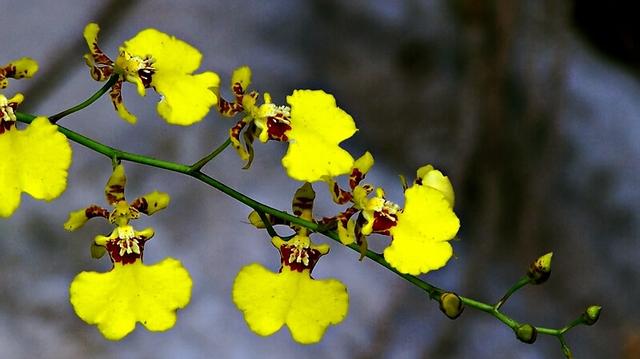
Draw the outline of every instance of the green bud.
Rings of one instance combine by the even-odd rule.
[[[91,256],[92,258],[97,259],[102,258],[106,253],[106,248],[102,246],[95,244],[97,243],[92,243],[90,248]]]
[[[550,276],[551,272],[551,262],[553,254],[554,253],[550,252],[540,257],[531,264],[528,271],[527,275],[530,279],[532,284],[541,284],[545,282]]]
[[[598,321],[600,314],[601,310],[601,306],[593,305],[594,306],[589,306],[582,315],[582,319],[585,325],[592,325],[596,323]]]
[[[461,315],[464,309],[464,306],[461,299],[456,293],[446,292],[441,295],[439,299],[440,309],[447,317],[451,319],[455,319]]]
[[[523,324],[519,326],[518,327],[515,331],[517,338],[521,341],[528,344],[531,344],[535,342],[537,337],[537,332],[536,328],[529,324]]]

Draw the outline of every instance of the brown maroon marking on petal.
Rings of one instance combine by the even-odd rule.
[[[113,204],[117,203],[119,201],[124,199],[124,187],[118,184],[114,184],[109,186],[109,190],[105,192],[105,196],[108,202],[108,203]]]
[[[105,80],[113,74],[113,67],[102,66],[98,66],[94,65],[91,69],[91,75],[94,80],[99,81],[103,81]]]
[[[1,119],[0,120],[0,134],[2,134],[12,129],[10,128],[15,128],[15,122],[13,121],[5,121]]]
[[[362,232],[362,228],[366,222],[366,220],[361,212],[356,220],[356,222],[354,230],[354,234],[356,241],[356,243],[360,246],[362,246],[365,241],[365,237]]]
[[[131,208],[132,207],[140,212],[145,213],[143,214],[148,214],[147,210],[148,208],[148,204],[147,200],[143,197],[138,197],[140,198],[136,198],[131,204]]]
[[[116,240],[111,240],[106,243],[106,248],[111,258],[112,262],[122,263],[123,265],[130,264],[134,263],[137,259],[142,259],[144,249],[145,241],[141,239],[138,240],[138,245],[140,249],[140,254],[134,253],[124,253],[121,257],[119,253],[121,248],[118,243],[119,239],[114,239]]]
[[[267,118],[267,132],[269,136],[269,139],[284,142],[288,142],[288,137],[285,133],[290,130],[291,130],[291,126],[287,122],[282,122],[282,118],[278,119],[278,113],[276,116]]]
[[[342,191],[337,182],[335,182],[333,183],[333,187],[332,189],[334,194],[336,198],[339,198]]]
[[[397,224],[397,214],[391,214],[387,212],[383,209],[383,212],[374,212],[373,232],[385,235],[389,235],[389,229],[393,227]]]
[[[354,205],[343,212],[340,213],[337,217],[337,218],[341,223],[344,227],[346,227],[349,220],[349,219],[359,211]]]
[[[313,206],[314,198],[313,196],[312,198],[306,197],[295,197],[294,200],[293,206],[296,206],[306,208],[310,208]]]
[[[109,93],[111,99],[115,109],[117,110],[117,105],[123,103],[121,91],[123,82],[122,78],[118,78],[118,79],[114,84],[111,89]]]
[[[352,191],[364,178],[365,176],[358,168],[354,168],[351,173],[349,179],[349,185]]]
[[[11,63],[9,63],[4,67],[0,68],[0,78],[15,78],[16,73],[17,69],[15,65]]]
[[[109,187],[109,191],[112,193],[116,193],[121,194],[119,193],[124,193],[124,186],[123,186],[119,184],[114,184]]]
[[[233,84],[232,88],[232,92],[233,92],[235,97],[236,97],[237,102],[241,103],[242,102],[242,98],[245,92],[244,91],[241,84],[238,82],[237,82]]]
[[[155,72],[153,69],[148,68],[145,68],[138,70],[138,76],[141,80],[145,88],[149,88],[151,86],[152,78],[152,77]]]
[[[233,116],[232,111],[232,107],[231,103],[221,97],[219,97],[218,102],[218,112],[227,117],[231,117]]]
[[[97,43],[98,42],[93,42],[91,47],[92,49],[91,54],[90,54],[96,63],[105,66],[111,66],[113,65],[113,61],[101,50]]]
[[[101,217],[108,218],[109,216],[109,211],[97,205],[91,205],[85,209],[85,216],[88,218]]]
[[[247,124],[247,122],[243,119],[239,121],[230,129],[230,137],[240,143],[240,134],[242,130]],[[236,144],[234,144],[234,148],[235,147],[239,146]]]
[[[304,252],[303,256],[306,254],[308,257],[308,266],[301,262],[299,263],[295,261],[291,262],[288,260],[296,248],[295,246],[289,245],[285,243],[280,248],[281,258],[281,262],[282,266],[287,266],[293,271],[301,272],[306,269],[313,270],[319,259],[323,255],[316,249],[311,248],[299,249]]]
[[[93,79],[99,81],[103,81],[112,75],[114,71],[113,62],[106,54],[104,54],[95,41],[91,45],[91,51],[89,55],[93,60],[91,66],[91,75]]]
[[[415,184],[420,185],[424,184],[423,183],[423,182],[422,178],[416,178],[415,180]]]
[[[337,182],[333,183],[332,191],[335,196],[333,199],[335,203],[340,204],[344,204],[350,201],[353,197],[351,193],[344,190],[340,188]]]

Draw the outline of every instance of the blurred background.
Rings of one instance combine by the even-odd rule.
[[[101,24],[100,47],[114,59],[120,43],[150,26],[192,43],[205,54],[201,68],[218,72],[226,89],[233,68],[247,64],[254,70],[253,89],[270,92],[280,104],[294,88],[322,89],[335,95],[339,105],[354,117],[360,132],[344,144],[356,157],[370,149],[377,161],[367,181],[385,187],[389,199],[403,203],[398,173],[413,179],[416,168],[429,162],[445,172],[454,184],[462,227],[454,247],[457,256],[444,269],[424,276],[430,283],[488,302],[495,302],[539,254],[554,251],[553,274],[548,283],[519,291],[503,309],[517,320],[557,328],[576,318],[589,304],[602,304],[604,313],[595,327],[573,329],[567,339],[577,358],[640,358],[640,251],[638,231],[640,220],[640,82],[640,37],[636,6],[621,2],[552,0],[262,1],[163,0],[149,1],[1,0],[2,63],[27,55],[39,61],[41,70],[33,80],[12,82],[7,95],[20,90],[27,96],[21,111],[49,115],[78,103],[102,85],[92,80],[82,58],[86,50],[81,31],[90,20]],[[424,293],[369,260],[358,262],[356,253],[332,243],[332,251],[314,270],[315,278],[339,278],[350,292],[350,312],[343,324],[329,328],[322,343],[306,347],[293,342],[286,328],[266,339],[252,334],[229,297],[233,279],[242,266],[256,261],[277,271],[279,258],[267,235],[245,223],[250,209],[187,177],[127,163],[129,199],[156,189],[170,192],[173,201],[167,210],[136,222],[137,227],[153,226],[157,233],[145,252],[145,261],[152,264],[167,256],[178,257],[189,270],[195,282],[191,304],[179,313],[177,325],[166,333],[151,333],[140,327],[121,342],[106,342],[97,330],[77,318],[68,302],[68,284],[80,270],[109,270],[109,259],[92,260],[88,248],[94,235],[111,233],[111,225],[98,219],[72,234],[61,228],[69,212],[96,203],[105,206],[103,188],[112,168],[107,158],[74,144],[74,158],[67,191],[52,203],[36,202],[26,195],[16,215],[0,223],[0,358],[100,358],[123,357],[148,358],[296,358],[562,358],[558,340],[542,335],[533,346],[517,341],[512,331],[488,315],[468,309],[455,322],[445,318]],[[156,93],[140,99],[132,86],[125,86],[125,103],[140,120],[134,127],[119,119],[106,96],[86,110],[62,120],[61,124],[111,146],[169,160],[192,163],[223,141],[232,122],[213,114],[189,128],[169,126],[155,114]],[[297,183],[285,177],[279,161],[287,146],[270,143],[256,145],[256,158],[249,172],[231,148],[204,169],[206,173],[275,208],[288,209]],[[316,215],[333,215],[339,209],[321,200]],[[381,250],[388,242],[371,238],[372,248]],[[319,197],[329,198],[324,186],[315,185]],[[329,241],[316,235],[315,242]]]

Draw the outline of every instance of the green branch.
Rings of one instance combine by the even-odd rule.
[[[257,201],[207,175],[200,171],[198,166],[205,163],[223,150],[227,146],[226,142],[203,159],[190,166],[184,164],[167,161],[139,154],[124,151],[108,146],[59,125],[58,130],[71,140],[105,156],[110,159],[124,160],[179,173],[190,176],[222,192],[258,212],[267,225],[266,213],[268,214],[326,236],[341,244],[338,234],[334,231],[327,230],[317,223],[305,220]],[[510,295],[525,284],[524,279],[520,279],[495,306],[463,296],[457,296],[462,304],[491,315],[502,322],[516,332],[518,338],[524,341],[520,336],[520,330],[524,325],[533,328],[534,332],[557,337],[560,341],[564,352],[570,353],[569,349],[564,340],[563,334],[578,324],[591,324],[585,318],[585,314],[575,321],[562,328],[556,329],[541,327],[534,327],[527,324],[523,325],[500,311],[500,307]],[[415,276],[401,273],[390,265],[381,254],[368,250],[364,255],[427,293],[431,299],[440,300],[442,295],[450,292],[434,286]],[[25,123],[31,123],[36,116],[18,112],[16,114],[18,121]],[[352,244],[347,246],[360,254],[360,249],[358,245]],[[68,114],[74,111],[63,111]]]
[[[94,102],[108,91],[115,83],[119,77],[118,75],[113,75],[115,76],[110,77],[106,83],[99,90],[86,100],[79,104],[70,108],[53,115],[49,116],[49,121],[54,124],[62,118],[68,115],[81,110],[85,108]]]

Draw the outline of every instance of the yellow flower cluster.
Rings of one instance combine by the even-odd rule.
[[[383,253],[385,260],[399,272],[416,275],[442,268],[454,253],[450,241],[457,234],[460,224],[454,210],[454,191],[449,179],[429,164],[418,169],[417,177],[410,187],[404,182],[404,207],[388,200],[383,189],[362,182],[375,162],[369,151],[356,160],[340,144],[358,132],[353,118],[338,106],[333,96],[321,90],[295,89],[287,96],[285,105],[274,104],[269,94],[249,90],[252,72],[248,66],[237,68],[231,76],[232,101],[221,98],[218,74],[209,70],[195,74],[201,63],[202,54],[186,42],[154,29],[146,29],[121,44],[117,57],[112,61],[98,46],[99,25],[90,22],[83,31],[89,51],[84,57],[94,80],[109,81],[105,87],[119,116],[131,124],[138,119],[125,108],[122,93],[123,82],[133,83],[139,96],[145,96],[147,88],[153,88],[161,97],[156,110],[166,122],[176,125],[191,125],[203,119],[214,105],[225,118],[240,115],[240,119],[229,131],[230,142],[248,168],[254,156],[253,142],[257,138],[262,142],[274,141],[289,143],[281,162],[288,176],[304,183],[294,195],[292,207],[296,220],[280,221],[264,213],[253,213],[249,221],[258,227],[271,229],[274,224],[287,224],[297,233],[287,239],[273,234],[271,242],[280,254],[281,269],[275,274],[256,262],[244,267],[235,278],[232,297],[251,330],[260,335],[271,335],[286,325],[295,341],[306,344],[319,342],[328,326],[340,323],[347,314],[349,301],[346,286],[334,279],[314,279],[311,274],[319,259],[329,252],[329,245],[314,245],[302,221],[336,230],[343,245],[358,243],[363,258],[367,253],[367,237],[373,234],[388,236],[392,239]],[[177,259],[168,258],[154,265],[143,264],[144,245],[156,234],[151,227],[138,231],[129,223],[142,215],[151,215],[169,206],[169,194],[155,191],[128,202],[125,197],[126,176],[122,165],[117,163],[103,191],[111,209],[93,205],[70,213],[64,227],[70,231],[79,230],[90,218],[103,217],[115,226],[110,235],[96,235],[91,246],[92,256],[99,258],[108,253],[113,266],[107,273],[83,272],[75,277],[69,288],[70,301],[77,315],[87,323],[95,325],[107,339],[118,340],[129,334],[139,322],[151,331],[166,331],[176,323],[176,311],[185,307],[190,300],[192,285],[191,276]],[[26,192],[38,199],[51,200],[59,196],[66,187],[67,171],[71,163],[71,148],[65,136],[46,117],[37,117],[23,131],[16,128],[16,109],[25,98],[20,94],[8,98],[0,94],[0,187],[0,216],[9,217],[19,205],[21,193]],[[315,194],[311,182],[327,182],[334,203],[350,206],[335,216],[316,221],[312,213]],[[38,69],[37,62],[23,57],[0,68],[0,88],[7,88],[9,78],[30,78]],[[348,173],[348,189],[342,189],[335,178]]]

